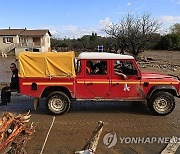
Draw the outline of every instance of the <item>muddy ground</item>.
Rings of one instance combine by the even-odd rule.
[[[135,144],[121,143],[119,138],[122,137],[168,137],[175,136],[180,137],[180,99],[176,99],[176,108],[170,115],[162,117],[150,115],[144,103],[120,102],[122,103],[108,102],[74,102],[70,111],[66,114],[62,116],[55,116],[55,121],[43,152],[45,154],[71,154],[81,149],[88,139],[96,126],[97,122],[101,120],[105,122],[103,130],[97,149],[98,154],[134,154],[156,154],[161,152],[167,144],[154,142],[155,143]],[[0,106],[0,114],[6,111],[12,112],[16,114],[20,113],[24,113],[31,109],[32,120],[36,126],[36,130],[31,139],[26,145],[26,149],[29,154],[35,154],[40,153],[45,139],[54,115],[50,115],[46,109],[44,98],[40,102],[40,106],[37,111],[33,111],[33,99],[29,97],[24,96],[14,93],[11,103],[6,106]],[[173,64],[180,65],[180,52],[172,52],[168,51],[160,52],[148,52],[143,53],[144,56],[149,57],[163,61],[167,61]],[[0,81],[2,86],[9,81],[10,75],[9,64],[15,59],[11,57],[4,59],[0,58]],[[108,133],[112,133],[114,132],[117,134],[118,140],[116,146],[107,149],[103,143],[103,137]],[[165,70],[156,68],[141,68],[145,71],[156,71],[168,74],[180,75],[180,71],[174,71],[166,69]],[[176,153],[180,153],[180,147]]]
[[[180,77],[180,51],[146,51],[142,53],[142,57],[148,58],[146,57],[148,57],[154,60],[148,61],[149,62],[150,62],[151,67],[147,67],[143,68],[141,65],[140,68],[144,71],[149,72],[149,71],[162,73],[165,74],[169,74],[176,75]],[[153,66],[155,67],[152,67]]]

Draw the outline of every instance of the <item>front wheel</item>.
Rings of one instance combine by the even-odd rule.
[[[154,94],[147,102],[148,109],[155,115],[159,115],[164,116],[169,114],[174,110],[175,106],[175,101],[173,95],[167,92],[158,92]]]
[[[50,94],[47,98],[47,105],[48,109],[51,113],[59,115],[62,114],[67,113],[70,108],[70,101],[67,95],[62,92],[57,92],[59,91],[55,92],[54,92]]]

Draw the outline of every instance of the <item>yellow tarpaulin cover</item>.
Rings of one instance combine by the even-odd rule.
[[[69,51],[71,52],[45,52],[41,53],[33,52],[21,52],[18,57],[19,63],[19,77],[44,77],[44,78],[52,76],[53,77],[66,77],[66,76],[70,77],[74,77],[76,76],[75,72],[74,63],[74,58],[75,56],[73,51]]]

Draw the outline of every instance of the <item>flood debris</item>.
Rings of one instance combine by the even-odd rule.
[[[15,115],[9,112],[4,112],[0,120],[0,154],[26,154],[25,147],[26,142],[30,139],[30,137],[35,130],[33,124],[34,123],[30,123],[30,116],[31,118],[30,112],[28,112],[25,114],[23,114]]]
[[[140,68],[156,68],[164,70],[170,70],[176,72],[180,70],[180,65],[177,65],[169,63],[169,62],[156,59],[155,59],[151,57],[140,57],[138,61],[137,62]]]
[[[90,138],[87,142],[83,147],[81,150],[82,151],[76,151],[75,154],[95,154],[97,146],[99,141],[100,135],[101,135],[104,124],[104,123],[103,121],[99,121],[96,128],[95,129],[92,134]]]

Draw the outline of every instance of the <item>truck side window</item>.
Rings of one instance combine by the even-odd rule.
[[[123,70],[124,74],[129,75],[137,75],[137,71],[134,66],[132,62],[133,61],[123,61]]]
[[[86,74],[89,75],[106,75],[107,73],[107,61],[103,60],[88,60],[86,63]]]
[[[136,75],[137,73],[137,71],[134,67],[133,63],[130,61],[124,61],[116,60],[114,63],[114,74],[116,75],[118,71],[118,73],[122,73],[126,75]]]
[[[123,65],[122,61],[116,60],[118,61],[114,61],[114,74],[115,72],[122,73],[123,73]]]

